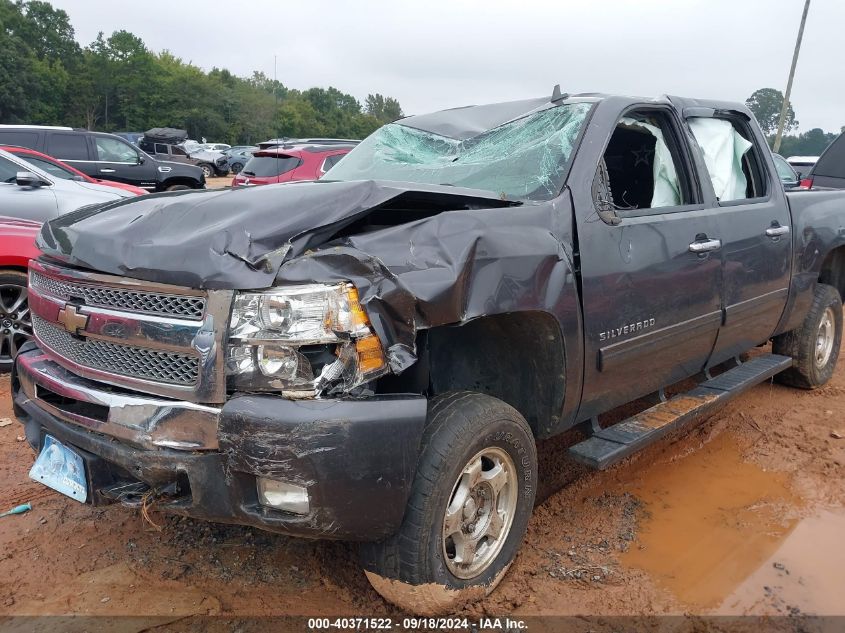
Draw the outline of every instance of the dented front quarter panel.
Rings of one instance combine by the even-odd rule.
[[[552,201],[507,208],[448,211],[423,220],[339,239],[282,264],[275,281],[277,285],[315,281],[352,281],[387,352],[391,369],[398,373],[408,368],[416,359],[415,341],[418,330],[463,323],[484,316],[524,311],[541,311],[553,314],[577,359],[580,347],[576,335],[578,314],[571,248],[571,208],[566,194]]]

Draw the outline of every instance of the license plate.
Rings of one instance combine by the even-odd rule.
[[[77,453],[62,444],[50,435],[46,435],[43,447],[29,473],[29,477],[71,498],[83,503],[87,500],[87,484],[83,460]]]

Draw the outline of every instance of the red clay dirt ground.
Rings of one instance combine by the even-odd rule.
[[[542,494],[518,558],[497,590],[484,601],[465,610],[462,615],[629,614],[845,614],[841,591],[845,584],[845,414],[845,368],[841,364],[830,384],[815,392],[805,392],[769,383],[759,385],[684,437],[671,437],[604,473],[586,471],[565,459],[566,436],[540,445]],[[158,615],[170,620],[217,614],[233,617],[276,615],[402,615],[369,587],[357,564],[354,545],[292,539],[249,528],[215,525],[152,513],[158,529],[142,519],[140,512],[117,506],[92,509],[27,479],[33,456],[17,421],[0,429],[0,511],[28,501],[34,508],[26,514],[0,518],[0,616],[45,614]],[[0,420],[12,418],[7,375],[0,378]]]

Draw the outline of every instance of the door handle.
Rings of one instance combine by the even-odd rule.
[[[689,244],[689,251],[695,253],[704,253],[714,251],[720,249],[722,245],[721,240],[717,239],[702,239]]]
[[[109,169],[105,168],[107,169],[100,169],[100,172],[103,173],[113,173],[116,171],[113,169]]]
[[[788,234],[790,231],[790,226],[773,225],[765,231],[766,236],[771,237],[777,237]]]

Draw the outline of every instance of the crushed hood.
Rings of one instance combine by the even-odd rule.
[[[284,258],[294,257],[331,239],[343,228],[378,207],[403,196],[423,198],[443,209],[457,209],[510,206],[518,203],[500,200],[493,193],[453,187],[377,181],[307,182],[245,188],[179,192],[136,197],[88,207],[60,217],[44,225],[37,242],[40,249],[49,257],[70,265],[143,280],[200,288],[248,289],[271,287]]]

